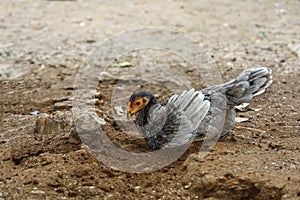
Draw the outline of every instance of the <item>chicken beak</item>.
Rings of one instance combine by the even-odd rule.
[[[131,112],[127,112],[127,119],[130,119],[133,115]]]

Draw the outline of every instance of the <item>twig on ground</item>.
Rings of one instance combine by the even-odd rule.
[[[265,133],[267,131],[265,131],[258,129],[248,127],[240,126],[235,126],[235,128],[240,129],[245,129],[257,132],[261,133]]]

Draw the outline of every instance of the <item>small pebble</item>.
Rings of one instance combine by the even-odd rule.
[[[30,112],[30,115],[34,116],[38,116],[40,112],[36,110],[37,111]]]

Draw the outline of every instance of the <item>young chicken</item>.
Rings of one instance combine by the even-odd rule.
[[[133,115],[136,115],[135,123],[145,139],[149,148],[153,149],[166,148],[170,148],[183,145],[194,140],[194,138],[213,139],[221,137],[229,133],[234,127],[236,114],[235,107],[243,103],[249,102],[253,97],[263,93],[268,86],[272,83],[272,73],[271,69],[264,67],[247,69],[235,78],[223,84],[209,87],[199,91],[192,89],[183,92],[179,95],[173,95],[165,103],[161,104],[157,103],[155,96],[151,93],[147,91],[143,91],[135,93],[130,97],[128,104],[128,119]]]

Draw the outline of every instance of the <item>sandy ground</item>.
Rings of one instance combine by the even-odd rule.
[[[63,1],[13,0],[0,2],[0,116],[1,120],[0,133],[0,199],[208,199],[300,199],[300,117],[298,109],[300,98],[299,80],[300,76],[300,20],[299,16],[300,2],[295,0],[275,1],[250,0],[240,1],[219,0],[207,1],[202,0],[194,1],[134,1],[126,2],[117,0],[107,1]],[[196,142],[175,162],[157,171],[145,173],[127,173],[112,169],[93,157],[82,143],[72,124],[72,115],[71,111],[75,78],[79,68],[98,43],[121,32],[144,27],[158,27],[176,30],[194,39],[215,62],[224,80],[228,80],[248,67],[269,66],[273,71],[273,84],[265,93],[254,99],[248,107],[238,112],[238,117],[249,118],[247,122],[237,123],[235,129],[226,137],[219,141],[211,152],[202,160],[197,157],[201,143]],[[114,119],[115,112],[111,105],[112,92],[118,84],[115,77],[122,82],[123,86],[129,85],[143,75],[156,79],[155,69],[169,68],[181,72],[193,87],[200,89],[206,86],[200,74],[189,63],[175,55],[159,50],[140,50],[120,56],[105,73],[105,77],[99,78],[96,98],[92,101],[99,117],[106,121],[104,128],[111,140],[122,148],[135,152],[149,152],[143,140],[124,133],[118,126],[120,119]],[[165,88],[163,80],[157,85],[148,85],[142,86],[153,91],[161,101],[171,95],[170,91]],[[130,62],[131,66],[117,68],[113,65],[125,61]],[[174,75],[166,71],[162,75],[167,78]],[[33,111],[39,111],[38,116],[34,115]]]

